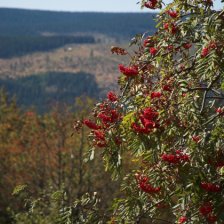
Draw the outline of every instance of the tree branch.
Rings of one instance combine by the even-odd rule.
[[[224,111],[214,116],[206,122],[203,124],[201,125],[204,126],[215,120],[217,117],[224,115]]]

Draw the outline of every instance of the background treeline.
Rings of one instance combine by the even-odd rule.
[[[16,79],[0,79],[0,88],[4,89],[8,92],[10,97],[16,97],[17,101],[21,108],[26,109],[32,106],[40,113],[43,113],[48,111],[56,105],[68,105],[72,106],[76,98],[80,96],[88,96],[94,98],[99,98],[101,91],[95,79],[94,75],[83,73],[70,73],[56,72],[52,72],[47,74],[38,74],[25,77],[21,77]]]
[[[85,155],[89,149],[87,141],[87,130],[82,127],[78,133],[74,131],[73,125],[76,119],[87,116],[94,102],[89,98],[80,97],[75,104],[78,112],[74,113],[64,108],[56,109],[44,115],[39,115],[33,111],[21,112],[17,107],[14,101],[10,101],[6,94],[1,91],[0,98],[0,156],[1,160],[0,167],[0,223],[37,224],[46,224],[55,223],[54,205],[50,205],[46,198],[42,201],[38,199],[41,195],[45,197],[49,194],[56,191],[63,191],[63,206],[70,205],[76,198],[80,198],[86,192],[92,193],[97,191],[102,197],[101,208],[107,208],[118,191],[118,182],[111,183],[110,175],[104,172],[100,148],[96,153],[97,159],[87,163],[83,162]],[[19,198],[12,194],[14,188],[21,185],[27,188],[32,197],[37,199],[35,203],[43,206],[40,212],[28,206],[28,201],[26,201],[27,206],[24,207],[25,202]],[[29,215],[29,211],[33,209],[36,215]],[[53,195],[57,198],[57,192]],[[28,199],[26,195],[24,197]]]
[[[63,35],[59,36],[0,36],[0,58],[9,58],[17,56],[21,56],[29,53],[38,52],[44,52],[61,47],[67,44],[91,44],[95,43],[95,38],[92,36],[70,36]]]
[[[137,33],[142,33],[148,30],[152,32],[155,31],[155,24],[153,20],[156,14],[150,13],[102,13],[80,12],[62,12],[44,11],[32,10],[10,9],[0,8],[0,25],[1,35],[3,34],[9,36],[13,35],[16,36],[24,35],[28,36],[33,35],[40,35],[41,33],[48,32],[64,34],[81,32],[84,33],[99,33],[111,36],[112,35],[118,37],[124,37],[129,39]]]

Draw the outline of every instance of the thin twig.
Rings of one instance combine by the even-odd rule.
[[[201,115],[203,111],[205,106],[206,99],[207,93],[208,95],[208,90],[206,90],[203,95],[202,103],[200,111],[200,113]]]
[[[214,116],[206,122],[203,124],[201,125],[204,126],[215,120],[217,117],[224,115],[224,111]]]

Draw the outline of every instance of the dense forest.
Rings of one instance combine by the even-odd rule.
[[[17,101],[21,108],[25,109],[33,106],[37,111],[42,113],[48,111],[57,104],[61,104],[73,106],[76,98],[80,96],[88,96],[94,98],[98,98],[100,94],[100,90],[95,80],[94,76],[90,74],[80,73],[75,74],[71,73],[62,73],[52,72],[47,74],[40,74],[32,75],[27,77],[23,77],[15,79],[0,79],[0,87],[8,91],[11,97],[16,97]]]

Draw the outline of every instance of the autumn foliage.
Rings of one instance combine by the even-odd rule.
[[[76,119],[81,116],[87,116],[91,107],[93,107],[93,100],[88,98],[83,97],[77,98],[75,105],[77,109],[75,113],[67,108],[55,108],[50,112],[42,115],[38,114],[33,110],[23,111],[17,107],[16,103],[12,100],[2,91],[0,93],[0,156],[1,160],[0,167],[0,177],[1,181],[0,190],[0,223],[49,224],[59,220],[61,208],[68,206],[87,192],[92,193],[97,192],[106,199],[99,205],[104,208],[108,207],[112,200],[113,195],[118,189],[118,183],[110,183],[110,176],[103,171],[103,166],[99,159],[88,163],[83,162],[89,147],[87,140],[87,131],[82,128],[79,132],[74,134],[73,124]],[[95,154],[96,158],[100,158],[99,152]]]

